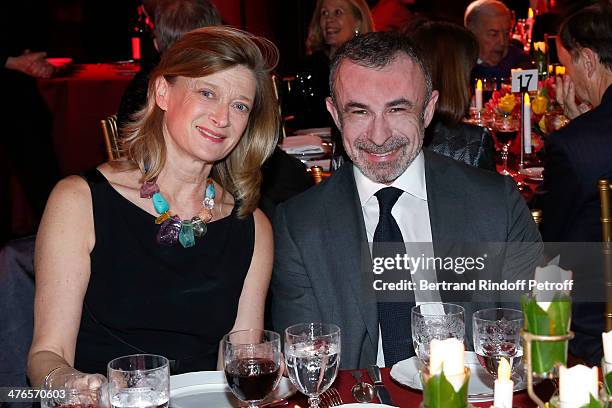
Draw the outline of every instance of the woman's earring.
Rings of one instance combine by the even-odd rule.
[[[359,35],[359,28],[356,28],[354,32],[354,35],[357,36]]]

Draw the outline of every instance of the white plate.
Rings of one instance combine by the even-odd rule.
[[[532,167],[530,168],[526,168],[519,170],[519,174],[523,175],[529,178],[536,180],[543,180],[543,172],[544,168],[542,167]]]
[[[392,406],[383,404],[367,403],[351,403],[347,404],[339,405],[338,408],[362,408],[366,407],[371,408],[395,408]]]
[[[468,390],[468,402],[484,402],[493,400],[493,395],[494,379],[480,364],[475,353],[471,351],[465,351],[465,365],[469,367],[471,372]],[[393,366],[390,373],[392,378],[402,384],[414,389],[422,390],[422,387],[418,368],[419,362],[417,357],[411,357],[410,359],[404,360],[399,362]],[[515,382],[514,392],[520,391],[526,389],[526,382],[522,378],[521,381]]]
[[[233,396],[227,384],[224,372],[220,371],[205,371],[201,372],[194,372],[171,376],[170,381],[170,408],[199,408],[203,407],[212,408],[232,408],[246,406]],[[282,377],[277,387],[271,396],[266,399],[265,403],[277,402],[293,395],[296,391],[289,379]]]

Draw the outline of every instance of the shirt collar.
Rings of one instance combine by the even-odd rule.
[[[427,201],[427,197],[424,164],[424,155],[422,149],[410,165],[390,186],[398,188],[411,195],[424,201]],[[353,165],[353,170],[361,206],[365,206],[366,202],[378,191],[383,188],[388,187],[387,185],[375,182],[366,177],[357,166]]]

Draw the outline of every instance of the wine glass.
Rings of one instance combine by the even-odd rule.
[[[518,368],[521,364],[523,349],[520,333],[523,326],[524,319],[522,312],[514,309],[496,308],[491,308],[478,311],[473,314],[473,335],[474,349],[480,363],[494,378],[497,378],[497,371],[499,363],[502,357],[508,358],[514,377],[519,372]]]
[[[158,355],[146,354],[137,354],[117,358],[108,363],[109,398],[112,407],[131,408],[167,408],[169,404],[170,382],[169,362],[167,358]]]
[[[290,380],[299,391],[309,397],[309,408],[319,408],[319,396],[329,388],[336,378],[339,366],[341,342],[340,328],[334,324],[318,323],[303,323],[288,327],[285,332],[285,355],[286,367]]]
[[[432,303],[423,303],[412,308],[411,313],[411,327],[413,343],[415,352],[420,361],[425,365],[429,365],[429,355],[430,343],[432,339],[444,340],[448,338],[455,338],[463,342],[465,335],[465,312],[463,307],[455,304],[430,302]]]
[[[493,132],[498,143],[501,144],[501,157],[503,165],[503,169],[500,173],[504,175],[513,175],[508,169],[508,158],[510,147],[517,136],[518,132],[518,122],[512,117],[510,113],[495,120],[493,127]]]
[[[230,389],[238,399],[248,403],[249,408],[254,408],[275,389],[280,379],[281,367],[280,335],[272,331],[257,329],[248,329],[231,332],[225,335],[222,340],[222,349],[225,375]]]

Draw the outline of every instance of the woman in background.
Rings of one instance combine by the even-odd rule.
[[[297,128],[333,126],[333,122],[326,108],[325,99],[329,94],[329,67],[330,59],[339,47],[354,36],[370,32],[374,30],[373,20],[368,6],[365,0],[318,0],[313,13],[306,42],[307,56],[293,84],[293,92],[292,103],[296,110],[295,114],[296,118],[290,125]]]
[[[431,71],[433,89],[438,90],[439,95],[433,120],[427,129],[424,144],[436,152],[484,169],[495,170],[494,151],[493,140],[487,128],[469,124],[462,122],[468,114],[471,98],[470,74],[478,59],[478,44],[476,38],[465,28],[451,23],[430,21],[422,24],[409,34],[417,46],[421,48],[423,56]]]

